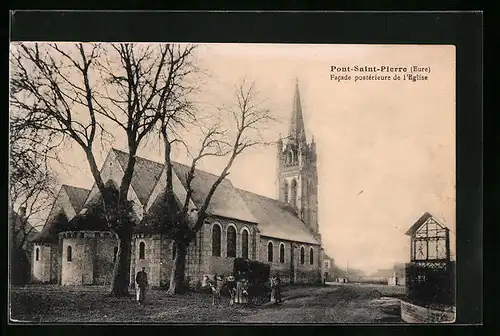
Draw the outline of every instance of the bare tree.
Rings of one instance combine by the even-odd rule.
[[[26,112],[27,118],[33,128],[54,132],[76,143],[84,151],[95,182],[103,198],[106,220],[110,230],[115,233],[119,241],[119,248],[111,290],[112,294],[118,296],[128,295],[131,243],[134,225],[130,215],[130,204],[127,198],[133,174],[137,151],[143,140],[154,128],[172,97],[176,95],[176,86],[172,85],[172,77],[187,78],[195,69],[192,60],[194,46],[185,46],[170,44],[153,45],[139,44],[54,44],[30,44],[25,43],[14,46],[11,56],[13,92],[10,105]],[[118,131],[123,132],[127,140],[129,157],[116,197],[109,196],[95,159],[95,143],[114,135]]]
[[[231,168],[237,157],[250,148],[261,145],[267,145],[260,133],[260,128],[273,120],[268,109],[264,108],[261,103],[257,101],[258,97],[254,82],[248,83],[244,79],[234,90],[234,103],[219,109],[220,114],[212,116],[212,124],[205,127],[207,120],[196,120],[197,115],[191,115],[194,123],[198,122],[203,134],[199,147],[192,155],[193,159],[186,177],[187,193],[185,199],[177,203],[173,188],[171,151],[174,143],[183,141],[172,133],[171,126],[176,123],[172,121],[183,109],[179,108],[166,114],[162,120],[161,131],[165,149],[166,187],[164,199],[167,204],[171,205],[164,215],[168,226],[168,236],[174,241],[176,252],[174,264],[170,279],[169,294],[176,294],[185,291],[184,283],[187,248],[210,215],[207,210],[217,188],[230,173]],[[195,177],[196,168],[201,159],[212,156],[226,157],[227,161],[219,176],[213,184],[199,209],[190,209],[189,205],[193,191],[191,185]]]
[[[47,165],[48,159],[52,154],[54,148],[52,144],[53,134],[31,129],[21,114],[12,114],[9,119],[9,143],[10,147],[9,168],[9,241],[11,279],[12,284],[23,284],[29,280],[29,265],[27,253],[28,247],[28,237],[33,236],[40,225],[34,225],[29,221],[34,217],[42,217],[47,207],[54,199],[55,178],[50,172]]]

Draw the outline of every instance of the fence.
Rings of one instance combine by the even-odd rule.
[[[445,262],[414,262],[406,264],[406,292],[408,299],[414,303],[427,305],[430,304],[455,305],[455,262],[451,261]]]

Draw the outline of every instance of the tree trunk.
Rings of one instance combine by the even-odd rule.
[[[131,250],[131,245],[132,235],[119,236],[119,244],[117,260],[114,268],[114,272],[111,291],[112,295],[120,297],[129,295],[128,289],[129,283],[129,254]]]
[[[172,270],[170,280],[170,285],[167,294],[182,294],[186,289],[184,285],[186,262],[187,249],[188,245],[184,242],[174,242],[176,249],[176,254],[174,262],[174,266]]]

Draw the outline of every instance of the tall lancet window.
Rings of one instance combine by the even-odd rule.
[[[289,201],[289,185],[287,181],[285,179],[284,184],[284,203],[288,203]]]
[[[230,225],[227,229],[227,257],[236,257],[236,231],[234,227]]]
[[[72,248],[73,247],[69,246],[67,248],[67,261],[70,262],[72,261]]]
[[[212,256],[220,257],[221,255],[221,228],[218,224],[214,224],[213,228],[212,229]]]
[[[291,183],[291,198],[290,202],[292,206],[296,207],[297,193],[297,183],[295,179],[293,179]]]
[[[249,246],[249,235],[247,230],[245,228],[242,232],[242,246],[241,244],[242,250],[242,258],[248,259],[248,258],[249,252],[248,254]]]

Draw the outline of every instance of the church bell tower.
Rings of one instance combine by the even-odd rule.
[[[318,183],[316,147],[313,136],[311,143],[307,143],[303,118],[298,80],[296,80],[289,129],[287,137],[278,139],[277,144],[277,173],[278,199],[283,202],[288,204],[295,209],[298,215],[315,233],[319,235],[318,219]]]

